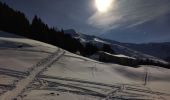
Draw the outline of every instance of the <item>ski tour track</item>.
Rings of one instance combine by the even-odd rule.
[[[54,53],[49,53],[51,54],[47,57],[43,59],[36,64],[31,67],[27,72],[23,72],[6,69],[4,68],[0,68],[0,74],[15,77],[19,79],[19,81],[15,81],[14,83],[10,85],[6,85],[0,84],[0,89],[4,89],[4,92],[0,93],[0,100],[18,100],[18,98],[22,99],[25,92],[27,92],[33,90],[43,90],[54,91],[67,92],[80,95],[88,95],[97,97],[102,98],[99,100],[115,100],[113,99],[120,100],[155,100],[155,96],[161,100],[167,100],[161,96],[170,96],[170,94],[154,91],[144,86],[147,85],[147,82],[143,85],[127,84],[108,84],[93,82],[78,79],[68,78],[58,77],[43,75],[42,73],[49,67],[61,58],[65,53],[65,51],[61,49],[57,49]],[[146,71],[145,81],[147,81],[148,81],[148,72]],[[107,87],[108,91],[106,92],[100,92],[105,90]],[[100,91],[96,91],[97,88]]]
[[[64,56],[65,51],[60,49],[59,49],[52,54],[47,57],[48,58],[43,59],[32,67],[25,73],[29,74],[24,78],[22,79],[18,82],[16,84],[15,88],[14,88],[10,91],[5,92],[4,94],[0,96],[0,99],[3,100],[12,100],[18,97],[20,93],[21,94],[24,90],[25,92],[26,87],[29,86],[29,85],[38,75],[49,67],[59,59],[60,59],[60,56],[61,58],[63,54]],[[15,75],[17,72],[16,73],[14,72],[11,74]],[[9,72],[13,72],[11,71],[9,70]]]

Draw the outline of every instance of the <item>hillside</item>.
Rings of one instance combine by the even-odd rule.
[[[93,44],[99,48],[102,48],[103,45],[106,44],[110,45],[114,51],[118,54],[122,54],[125,55],[139,59],[145,60],[147,59],[151,60],[155,62],[159,62],[164,64],[168,64],[168,63],[166,60],[165,62],[165,58],[169,57],[169,49],[170,45],[167,43],[152,43],[155,45],[149,44],[137,44],[123,43],[111,40],[104,39],[99,37],[88,35],[80,33],[77,33],[75,30],[71,29],[73,31],[67,31],[66,35],[67,34],[69,34],[73,37],[77,39],[83,44],[89,43]]]
[[[166,100],[170,99],[170,89],[167,87],[170,87],[169,81],[170,73],[169,75],[170,70],[163,68],[155,66],[151,66],[143,65],[138,68],[134,68],[126,66],[115,64],[109,64],[103,63],[80,56],[76,55],[64,50],[54,46],[44,43],[11,34],[11,33],[0,32],[0,64],[1,62],[0,71],[0,100],[12,100],[10,99],[18,100],[51,100],[55,99],[64,100],[109,100],[113,99],[120,100]],[[9,34],[4,36],[3,34]]]
[[[64,29],[59,30],[49,26],[41,20],[41,18],[36,15],[33,17],[32,22],[29,22],[29,21],[25,15],[25,14],[10,7],[6,4],[0,2],[0,12],[1,10],[0,19],[1,23],[0,24],[0,30],[12,33],[32,39],[50,44],[61,48],[70,52],[79,54],[83,56],[88,57],[100,51],[104,51],[109,53],[113,53],[122,54],[127,56],[136,58],[140,60],[144,60],[149,64],[164,67],[169,68],[168,62],[167,62],[160,57],[156,56],[160,53],[159,55],[165,56],[165,54],[170,54],[163,51],[164,53],[163,55],[160,48],[154,50],[152,50],[156,48],[149,48],[144,50],[147,51],[153,51],[154,53],[155,54],[146,53],[139,48],[140,50],[133,49],[132,47],[135,47],[136,49],[136,46],[129,47],[130,46],[125,46],[128,44],[125,44],[118,42],[104,39],[94,36],[87,35],[79,33],[77,33],[74,29],[62,30]],[[167,55],[165,60],[169,61],[169,55]],[[107,45],[105,50],[102,50],[105,44],[106,45]],[[167,50],[168,51],[166,46],[164,46],[165,50]]]
[[[126,46],[133,49],[147,54],[155,56],[156,57],[160,57],[158,58],[164,59],[168,58],[170,55],[170,51],[169,53],[170,49],[170,43],[166,42],[164,43],[155,43],[141,44],[126,44]]]
[[[170,58],[170,51],[169,53],[170,49],[170,44],[169,42],[157,43],[142,43],[138,44],[132,43],[121,43],[116,41],[105,39],[102,40],[107,41],[113,44],[118,44],[124,46],[133,50],[138,51],[145,54],[151,55],[158,58],[166,60],[169,56]]]

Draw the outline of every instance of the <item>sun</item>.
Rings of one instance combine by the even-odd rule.
[[[113,0],[95,0],[96,6],[99,12],[104,12],[108,11],[112,4]]]

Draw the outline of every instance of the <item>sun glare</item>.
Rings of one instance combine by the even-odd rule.
[[[103,12],[104,12],[108,11],[111,6],[111,5],[113,1],[114,0],[95,0],[96,6],[98,10],[98,11]]]

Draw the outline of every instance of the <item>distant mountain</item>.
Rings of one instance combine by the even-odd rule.
[[[71,36],[77,39],[79,39],[82,44],[88,43],[89,42],[96,45],[97,47],[101,48],[103,44],[109,44],[113,49],[116,53],[125,55],[139,59],[148,59],[153,60],[157,62],[159,62],[168,63],[165,60],[166,58],[170,56],[170,52],[167,51],[170,51],[170,43],[155,43],[141,44],[125,43],[118,42],[113,40],[103,39],[99,37],[90,35],[88,35],[76,32],[77,31],[73,30],[66,31],[68,33],[65,34],[68,34],[69,31],[71,35]],[[74,32],[74,36],[73,34]]]
[[[64,33],[67,34],[68,34],[75,37],[75,36],[79,36],[78,35],[74,29],[67,29],[69,30],[64,30]]]
[[[170,57],[170,42],[166,42],[164,43],[155,43],[141,44],[125,44],[125,46],[126,46],[133,49],[141,52],[144,53],[155,56],[156,57],[162,58],[163,59],[167,59],[165,58]]]
[[[110,43],[115,44],[115,43],[121,45],[122,45],[129,48],[143,53],[157,57],[165,60],[169,57],[170,57],[170,51],[169,53],[170,49],[170,42],[156,43],[143,43],[139,44],[131,43],[122,43],[112,40],[103,39],[106,41],[109,41]]]

